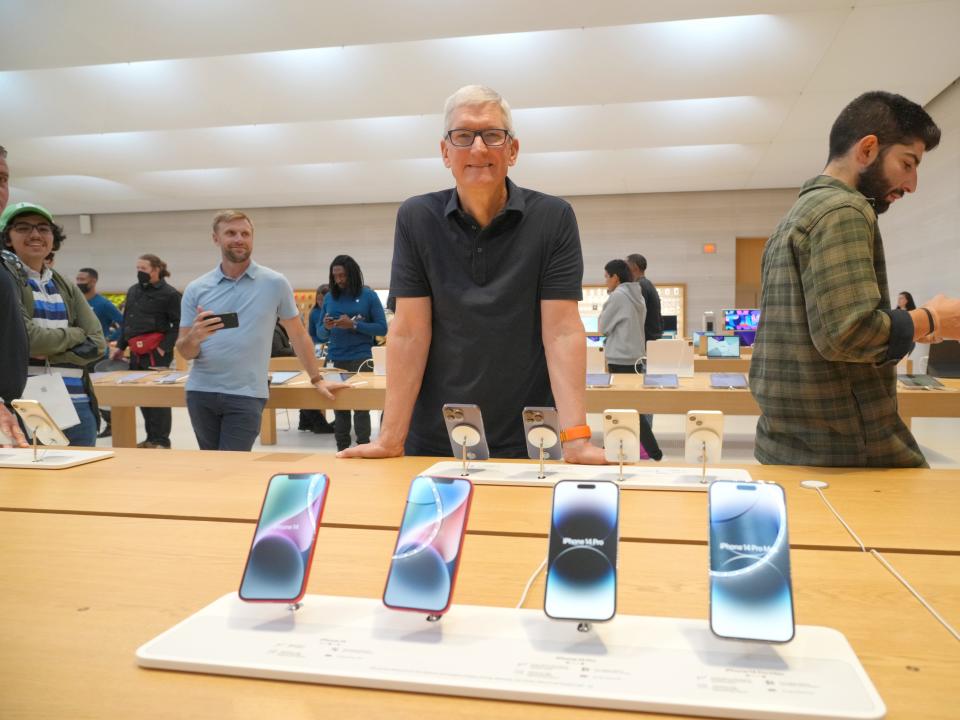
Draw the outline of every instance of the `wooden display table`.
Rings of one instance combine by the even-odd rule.
[[[4,618],[4,648],[0,660],[4,687],[0,697],[0,717],[225,717],[256,720],[268,717],[422,718],[432,717],[578,720],[582,718],[680,718],[538,705],[145,670],[134,665],[136,647],[238,585],[253,527],[229,523],[18,513],[3,513],[0,529],[0,565],[5,571],[5,590],[0,596],[0,617]],[[792,554],[797,623],[834,627],[846,636],[890,710],[887,718],[936,720],[956,717],[956,669],[960,663],[960,645],[872,558],[862,553],[796,550]],[[708,609],[705,548],[701,547],[625,542],[620,545],[618,612],[705,619]],[[509,607],[516,603],[526,580],[545,555],[546,543],[542,538],[468,536],[454,602]],[[309,593],[379,597],[396,534],[392,531],[322,528],[309,585]],[[534,609],[542,603],[543,576],[532,587],[526,606]],[[955,574],[948,583],[955,597],[960,589]]]
[[[690,410],[718,410],[730,415],[759,415],[759,407],[748,389],[711,389],[709,373],[697,373],[691,378],[680,378],[678,389],[644,388],[642,376],[616,375],[611,388],[591,388],[586,391],[586,408],[588,413],[600,413],[609,408],[635,408],[645,413],[668,414],[683,414]],[[262,427],[261,444],[268,445],[276,443],[275,408],[376,410],[383,408],[386,389],[386,377],[367,372],[356,375],[356,382],[366,382],[363,386],[338,391],[334,401],[327,400],[311,386],[303,374],[284,384],[271,386]],[[136,443],[135,411],[137,407],[185,407],[184,383],[165,385],[155,383],[152,376],[127,384],[116,383],[125,373],[112,373],[97,380],[94,386],[99,403],[112,408],[113,447],[134,447]],[[960,379],[942,381],[949,389],[940,391],[899,388],[898,395],[901,416],[909,424],[912,417],[960,417]]]
[[[324,519],[325,525],[347,527],[397,528],[410,480],[438,459],[413,457],[384,460],[342,460],[330,454],[286,453],[241,453],[206,451],[117,449],[115,458],[65,470],[6,470],[0,473],[0,509],[255,522],[269,476],[285,472],[327,472],[332,484]],[[832,483],[826,495],[868,545],[888,550],[905,549],[960,553],[960,470],[886,470],[830,469],[752,465],[743,467],[756,479],[776,481],[786,489],[792,547],[852,549],[856,545],[813,490],[801,489],[799,481],[818,477]],[[706,544],[706,493],[629,490],[622,492],[621,536],[636,540]],[[550,487],[493,486],[477,484],[470,525],[470,533],[496,533],[544,538],[547,534],[552,498]]]

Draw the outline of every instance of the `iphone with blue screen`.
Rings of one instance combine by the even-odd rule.
[[[305,593],[318,532],[329,486],[329,478],[323,473],[275,474],[269,481],[241,582],[239,596],[243,601],[297,603]]]
[[[785,495],[782,487],[773,483],[748,483],[718,480],[711,483],[708,489],[709,518],[710,596],[710,627],[716,635],[726,638],[787,643],[794,637],[794,617]]]
[[[434,615],[441,615],[449,609],[452,599],[473,492],[473,484],[465,478],[449,478],[418,476],[411,483],[383,595],[383,604],[393,609],[425,612]]]
[[[611,620],[616,612],[619,496],[619,487],[612,481],[563,480],[554,485],[552,517],[549,541],[544,608],[546,614],[553,619],[599,622]]]

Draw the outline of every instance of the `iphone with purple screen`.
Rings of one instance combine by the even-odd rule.
[[[393,609],[419,611],[440,616],[448,610],[452,599],[473,492],[473,484],[465,478],[447,478],[419,476],[411,484],[383,595],[383,604]]]
[[[329,485],[329,478],[323,473],[276,474],[269,481],[240,586],[239,596],[243,601],[297,603],[305,593],[317,537]]]

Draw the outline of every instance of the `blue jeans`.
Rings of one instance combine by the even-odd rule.
[[[73,400],[74,407],[80,419],[80,424],[62,431],[68,439],[71,446],[95,447],[96,443],[99,420],[94,416],[89,399],[85,397],[81,400]]]
[[[221,393],[197,391],[187,391],[186,398],[188,411],[196,438],[201,450],[250,451],[260,431],[262,412],[267,399]]]

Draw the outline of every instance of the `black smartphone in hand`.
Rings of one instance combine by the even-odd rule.
[[[223,324],[223,329],[237,328],[239,325],[238,313],[234,312],[229,312],[227,313],[218,313],[217,315]]]

